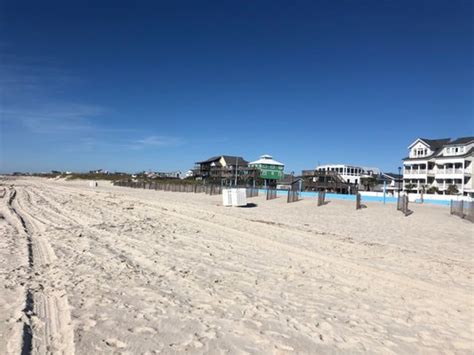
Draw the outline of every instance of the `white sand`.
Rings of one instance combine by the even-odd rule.
[[[5,193],[0,205],[0,316],[0,353],[18,353],[22,343],[23,323],[33,326],[33,353],[55,352],[84,354],[99,353],[172,353],[188,351],[194,353],[316,353],[339,352],[404,353],[473,353],[474,346],[473,224],[450,215],[447,207],[410,204],[413,215],[404,217],[393,204],[367,203],[368,208],[356,211],[353,202],[335,201],[318,208],[313,198],[287,205],[285,198],[269,201],[261,197],[251,199],[257,206],[253,208],[226,208],[221,206],[221,196],[139,190],[111,186],[100,182],[98,188],[91,188],[86,181],[66,182],[32,178],[2,181]],[[26,289],[33,290],[34,311],[29,320],[23,312]],[[27,238],[32,240],[34,261],[32,269],[28,265]],[[17,195],[8,203],[15,190]]]

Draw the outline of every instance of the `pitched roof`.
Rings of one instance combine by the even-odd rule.
[[[459,155],[450,155],[444,156],[442,155],[435,158],[437,159],[448,159],[457,158],[461,158],[469,156],[473,156],[474,154],[474,147],[471,147],[466,153]]]
[[[243,157],[237,156],[230,156],[224,155],[223,157],[227,164],[228,165],[246,165],[249,163]]]
[[[436,139],[430,139],[420,138],[422,141],[429,145],[429,146],[432,150],[436,150],[440,148],[450,142],[450,138]]]
[[[380,173],[383,175],[392,179],[397,180],[402,179],[403,175],[400,175],[396,173]]]
[[[275,160],[273,160],[272,156],[268,155],[262,155],[260,158],[260,159],[250,163],[248,163],[253,165],[258,164],[264,164],[271,165],[284,166],[284,164]]]
[[[214,162],[220,160],[221,156],[216,156],[212,157],[206,160],[197,162],[195,163],[198,164],[209,163]]]
[[[457,145],[466,144],[471,142],[474,141],[474,136],[469,136],[471,137],[463,137],[457,138],[457,139],[452,141],[445,145]]]
[[[237,161],[239,165],[246,165],[249,163],[243,158],[238,156],[220,155],[219,156],[215,156],[208,159],[204,161],[196,162],[196,164],[202,164],[216,162],[220,160],[222,157],[225,160],[227,165],[237,165]]]
[[[459,145],[464,145],[474,142],[474,136],[470,136],[468,137],[462,137],[452,140],[450,138],[436,139],[432,139],[418,138],[415,142],[410,145],[410,148],[419,141],[421,141],[427,144],[433,152],[431,155],[422,157],[413,157],[415,158],[406,157],[401,160],[406,161],[411,161],[431,159],[432,157],[443,158],[442,152],[444,147],[448,146]],[[469,156],[473,153],[473,149],[470,149],[468,152],[462,155],[456,155],[456,157],[462,157]],[[450,155],[446,158],[451,158],[454,157]]]

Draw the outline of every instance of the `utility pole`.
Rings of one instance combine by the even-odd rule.
[[[400,183],[402,178],[401,173],[401,167],[398,167],[399,176],[398,177],[398,196],[400,196],[401,189],[400,188]]]
[[[235,187],[237,187],[238,179],[238,167],[239,157],[237,157],[236,162],[236,166],[235,181]]]

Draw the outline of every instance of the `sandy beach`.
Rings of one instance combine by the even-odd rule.
[[[474,352],[473,224],[450,215],[448,207],[410,204],[413,215],[404,217],[393,204],[366,203],[367,208],[356,211],[353,201],[330,201],[326,206],[316,207],[316,199],[306,199],[288,205],[283,197],[267,202],[264,197],[252,198],[253,207],[241,208],[222,207],[221,196],[144,190],[116,187],[104,182],[92,189],[86,181],[67,182],[35,178],[0,180],[0,353],[18,354],[31,329],[33,353],[95,354],[100,353],[149,354],[153,353],[272,354],[301,353],[427,353],[468,354]],[[29,292],[32,309],[24,311]]]

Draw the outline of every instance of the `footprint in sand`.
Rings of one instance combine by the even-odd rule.
[[[110,338],[103,341],[108,345],[108,346],[118,348],[125,348],[127,344],[117,339],[113,338]]]
[[[130,332],[135,333],[157,333],[156,329],[149,327],[144,326],[142,327],[137,327],[129,329]]]

